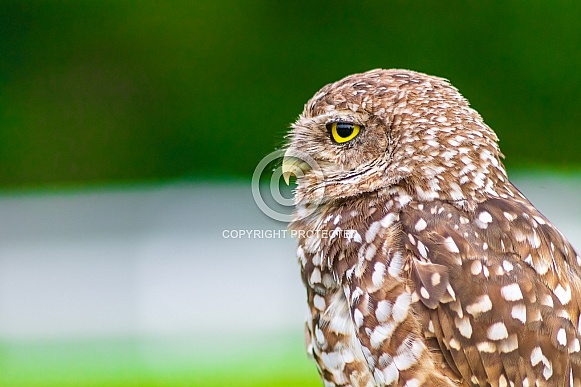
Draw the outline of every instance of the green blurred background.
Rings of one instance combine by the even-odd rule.
[[[571,1],[445,1],[416,2],[402,1],[323,2],[299,1],[25,1],[1,1],[0,10],[0,185],[25,186],[187,178],[249,177],[260,158],[282,142],[287,126],[298,116],[304,103],[323,85],[352,73],[380,67],[412,69],[448,78],[465,95],[499,135],[508,167],[549,167],[568,169],[581,165],[579,126],[581,119],[581,4]]]
[[[547,169],[574,172],[581,170],[581,108],[581,3],[570,1],[302,1],[52,1],[0,1],[0,185],[4,190],[178,180],[248,180],[260,158],[281,145],[287,128],[301,111],[304,103],[322,86],[352,73],[377,68],[406,68],[448,78],[471,102],[499,136],[509,170]],[[153,372],[128,338],[109,344],[103,342],[63,344],[60,355],[36,342],[0,350],[0,385],[38,386],[89,385],[188,386],[192,385],[283,386],[320,385],[313,367],[304,357],[301,343],[294,339],[274,350],[277,356],[261,352],[226,370],[219,355],[213,362],[202,356],[198,367],[165,364]],[[11,351],[11,363],[6,361],[6,351]]]

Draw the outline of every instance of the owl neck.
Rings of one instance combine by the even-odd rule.
[[[460,211],[473,212],[479,203],[491,197],[510,197],[519,200],[527,200],[503,177],[507,184],[496,184],[493,177],[485,177],[482,186],[490,188],[471,195],[465,194],[466,198],[460,199],[454,194],[449,193],[450,187],[440,183],[440,189],[434,189],[432,193],[425,187],[431,183],[404,180],[398,184],[358,195],[324,202],[314,206],[310,203],[298,203],[293,222],[289,226],[290,230],[295,232],[302,253],[298,257],[306,257],[302,262],[304,270],[309,271],[316,267],[323,272],[329,272],[336,278],[349,278],[348,268],[354,267],[359,256],[365,252],[360,251],[361,246],[373,238],[372,231],[375,223],[387,230],[391,225],[395,226],[393,233],[389,232],[384,237],[392,238],[392,242],[397,246],[399,215],[412,201],[420,204],[435,201],[444,201],[457,207]]]
[[[380,190],[353,197],[330,201],[321,204],[306,216],[302,217],[308,209],[299,203],[295,214],[295,218],[289,227],[298,240],[301,263],[305,272],[309,272],[316,269],[324,273],[330,273],[335,278],[349,278],[348,269],[354,267],[362,246],[367,243],[370,237],[369,230],[370,225],[376,224],[377,232],[398,223],[400,210],[407,205],[412,198],[400,187],[389,190]],[[389,236],[396,238],[396,234]]]
[[[472,164],[473,166],[461,170],[459,175],[457,169],[448,170],[444,168],[438,169],[423,168],[423,174],[417,173],[405,180],[400,184],[413,199],[422,202],[429,202],[435,200],[445,201],[455,206],[460,210],[473,211],[478,204],[492,197],[513,197],[515,192],[514,188],[508,179],[504,168],[501,164],[493,165]]]
[[[377,186],[369,185],[370,190],[351,195],[341,191],[341,185],[329,186],[317,195],[303,196],[297,199],[294,219],[290,226],[291,229],[323,230],[330,232],[337,229],[359,228],[357,222],[368,222],[371,215],[378,214],[383,216],[390,212],[399,212],[412,201],[427,203],[436,200],[446,202],[463,211],[473,212],[478,204],[490,198],[521,198],[521,194],[509,181],[501,163],[489,163],[466,169],[465,173],[459,175],[445,169],[436,169],[423,168],[421,173],[413,173],[392,184],[385,184],[388,178],[373,178],[374,182],[385,182]],[[347,185],[346,190],[350,192]]]

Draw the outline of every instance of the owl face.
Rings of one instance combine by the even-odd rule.
[[[384,122],[364,111],[352,111],[338,110],[330,113],[313,117],[303,116],[293,127],[293,141],[295,147],[305,151],[316,159],[325,169],[329,176],[340,179],[348,176],[350,171],[361,171],[371,166],[388,151],[389,139],[389,134]]]
[[[299,167],[305,176],[299,176],[297,194],[312,199],[331,198],[330,193],[336,198],[349,196],[366,190],[365,181],[374,182],[372,189],[377,189],[380,177],[378,172],[382,170],[389,156],[390,135],[383,120],[364,111],[342,110],[338,109],[318,115],[305,112],[293,126],[290,146],[286,154],[295,156],[292,167]],[[288,157],[285,166],[289,166]],[[303,162],[310,159],[312,162]]]
[[[444,79],[404,70],[373,70],[365,73],[352,75],[322,88],[307,104],[288,136],[289,142],[283,167],[285,178],[294,172],[298,185],[295,198],[297,202],[330,201],[388,189],[398,184],[414,191],[409,193],[424,199],[442,198],[444,192],[453,196],[453,200],[462,201],[487,185],[491,187],[505,174],[499,159],[500,154],[494,132],[486,126],[477,112],[470,108],[467,101]],[[494,182],[489,182],[492,175]]]

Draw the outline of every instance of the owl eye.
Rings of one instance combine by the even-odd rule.
[[[327,129],[330,130],[332,139],[337,143],[341,144],[350,141],[358,135],[360,131],[360,125],[342,122],[335,122],[327,124]]]

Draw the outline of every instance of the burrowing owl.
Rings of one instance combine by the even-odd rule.
[[[444,79],[404,70],[375,70],[350,76],[326,86],[309,101],[289,134],[289,143],[283,166],[285,176],[299,168],[295,198],[296,209],[291,228],[299,231],[298,256],[308,299],[307,344],[326,386],[581,386],[580,322],[581,296],[581,259],[564,236],[510,183],[502,163],[496,135],[462,95]]]

